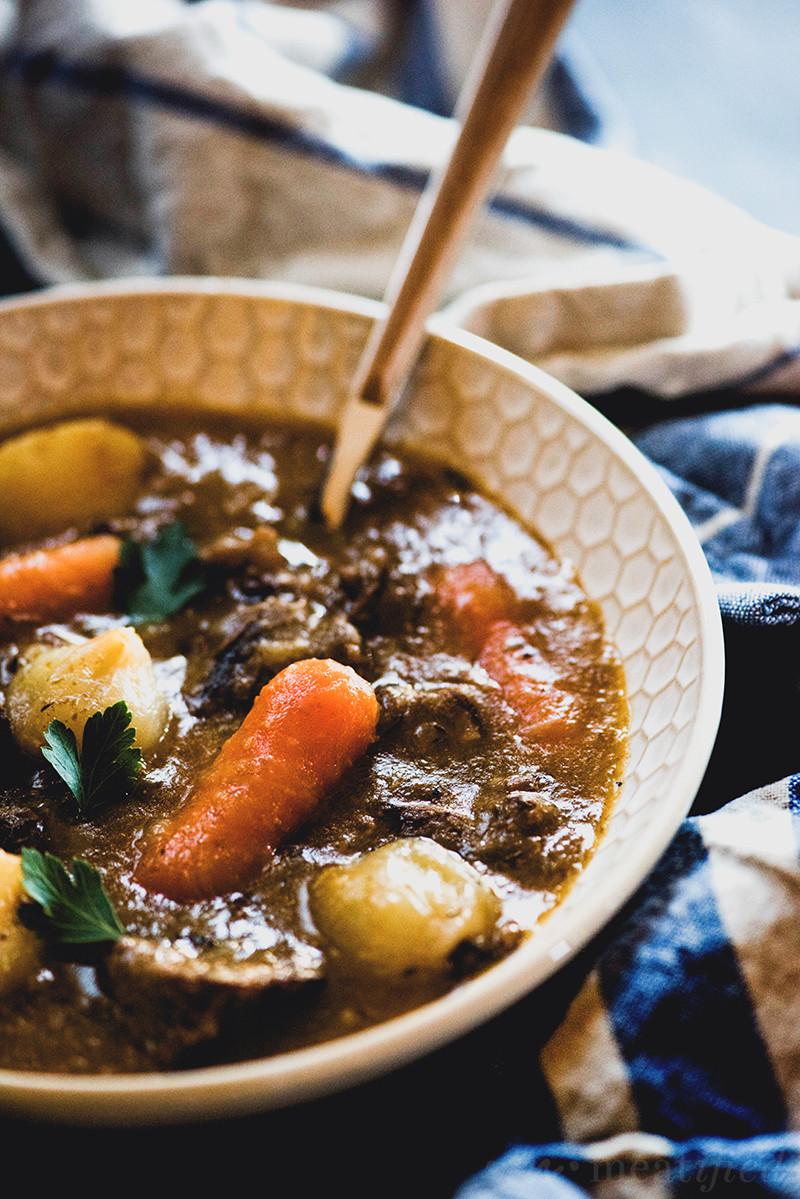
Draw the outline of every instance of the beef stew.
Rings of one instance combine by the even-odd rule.
[[[143,418],[123,430],[106,422],[76,421],[38,431],[51,457],[83,455],[75,473],[95,477],[107,505],[86,511],[80,493],[52,516],[43,494],[69,486],[50,468],[40,478],[29,523],[10,517],[0,569],[0,735],[6,767],[0,798],[0,917],[23,944],[5,983],[0,946],[0,1067],[76,1074],[168,1070],[277,1053],[357,1031],[435,998],[507,955],[558,902],[590,856],[623,776],[627,715],[621,666],[603,631],[601,616],[567,566],[497,503],[436,462],[382,450],[359,476],[346,529],[330,533],[316,517],[315,503],[329,454],[328,433],[309,424],[230,430],[186,415],[164,427]],[[197,842],[181,850],[183,890],[146,865],[164,848],[253,714],[307,663],[375,703],[366,731],[340,762],[350,717],[323,750],[337,769],[320,773],[319,731],[333,727],[309,711],[286,733],[283,775],[252,802],[261,814],[279,790],[294,814],[273,838],[249,816],[233,818],[241,839],[223,833],[234,873],[198,889]],[[22,850],[88,864],[99,876],[120,928],[108,939],[88,944],[54,943],[17,873]],[[82,810],[54,763],[53,726],[78,762],[91,751],[86,720],[124,703],[136,741],[122,748],[142,759]],[[224,787],[238,796],[261,777],[258,740],[249,739]],[[22,453],[14,438],[0,449],[0,483]],[[311,773],[326,785],[298,793]],[[65,577],[81,584],[54,589],[49,581]],[[215,789],[207,813],[223,804]]]

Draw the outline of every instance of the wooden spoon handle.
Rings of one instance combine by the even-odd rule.
[[[531,92],[544,73],[573,0],[498,0],[488,23],[475,63],[460,97],[456,113],[462,127],[447,161],[431,180],[421,198],[387,286],[385,316],[375,324],[363,352],[339,426],[331,464],[320,498],[321,511],[329,527],[338,527],[344,519],[353,477],[372,449],[419,352],[428,320],[471,224],[485,198],[505,146]]]
[[[420,346],[426,321],[432,312],[471,225],[486,196],[507,141],[532,90],[549,63],[557,39],[573,0],[508,0],[495,6],[471,74],[460,96],[456,116],[462,127],[449,158],[422,196],[385,291],[388,314],[375,327],[365,349],[352,388],[366,403],[390,404],[407,375]]]

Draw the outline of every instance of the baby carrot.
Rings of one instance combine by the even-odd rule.
[[[325,798],[374,739],[379,706],[371,686],[350,668],[330,659],[306,659],[287,666],[262,689],[239,729],[229,737],[187,801],[145,846],[134,875],[144,887],[177,900],[208,898],[240,888],[267,862],[277,846],[317,810]]]
[[[477,560],[447,567],[439,575],[434,585],[438,605],[458,634],[466,650],[474,656],[478,655],[492,625],[495,621],[512,619],[518,606],[517,598],[509,583],[483,560]]]
[[[55,547],[7,556],[0,561],[0,620],[38,621],[65,618],[78,612],[103,611],[112,605],[114,569],[119,563],[120,540],[112,535],[98,535]]]
[[[583,704],[579,697],[557,685],[553,669],[545,657],[528,639],[522,629],[509,621],[499,621],[492,625],[480,654],[479,662],[500,687],[506,701],[519,718],[521,735],[527,739],[539,741],[564,741],[571,737],[583,715]]]
[[[564,740],[571,736],[582,715],[584,705],[578,697],[558,685],[554,672],[544,656],[528,639],[522,626],[517,623],[521,604],[509,583],[482,559],[445,568],[434,583],[438,606],[456,632],[463,646],[499,685],[506,701],[517,715],[521,734],[528,739],[542,742]]]

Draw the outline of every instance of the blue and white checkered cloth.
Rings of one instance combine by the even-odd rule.
[[[689,517],[704,549],[716,583],[723,616],[752,626],[796,623],[800,617],[800,409],[784,404],[753,404],[749,407],[657,423],[636,438],[639,448],[662,469],[664,478]]]
[[[800,1195],[800,956],[797,951],[800,904],[798,850],[800,827],[800,775],[731,802],[716,812],[687,820],[657,867],[609,930],[565,1018],[541,1054],[540,1068],[558,1111],[564,1141],[517,1146],[459,1190],[457,1199],[547,1199],[551,1196],[698,1196],[723,1183],[740,1185],[732,1193],[756,1196]]]
[[[635,440],[662,472],[696,529],[715,578],[726,631],[729,681],[717,755],[727,769],[711,771],[704,797],[652,875],[600,939],[559,1027],[542,1052],[538,1068],[558,1116],[556,1135],[532,1114],[524,1141],[462,1185],[457,1199],[541,1199],[585,1195],[621,1199],[704,1195],[725,1185],[750,1196],[800,1196],[800,773],[800,240],[767,228],[727,203],[610,145],[591,101],[592,83],[565,52],[509,145],[496,194],[479,223],[442,300],[443,315],[541,366],[595,402],[621,391],[643,397]],[[59,282],[136,274],[240,275],[290,280],[380,297],[423,184],[453,139],[447,112],[489,0],[409,0],[403,47],[388,45],[388,3],[360,0],[306,10],[250,0],[35,0],[0,0],[0,290],[7,294]],[[689,397],[696,415],[675,417],[669,401]]]
[[[601,1145],[585,1146],[558,1144],[516,1148],[458,1190],[456,1199],[585,1199],[589,1196],[646,1196],[650,1199],[701,1199],[713,1192],[755,1199],[795,1199],[800,1191],[800,1138],[794,1135],[753,1137],[742,1141],[711,1137],[672,1142],[657,1137],[639,1136],[621,1136]]]

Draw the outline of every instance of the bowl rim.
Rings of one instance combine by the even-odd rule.
[[[658,805],[646,825],[636,858],[628,858],[611,879],[600,880],[592,894],[592,917],[571,910],[556,923],[545,919],[532,937],[501,962],[449,994],[377,1026],[315,1046],[241,1063],[201,1067],[184,1072],[144,1073],[108,1076],[37,1073],[0,1069],[0,1109],[25,1116],[75,1124],[128,1126],[210,1118],[285,1107],[345,1089],[385,1074],[455,1040],[509,1008],[572,958],[625,904],[661,856],[691,806],[710,758],[721,714],[724,685],[724,645],[721,616],[711,573],[693,527],[655,468],[610,420],[565,385],[534,365],[437,315],[428,322],[428,336],[460,347],[510,372],[545,394],[604,443],[649,490],[686,561],[698,619],[701,654],[697,712],[686,749],[671,788],[682,800]],[[155,278],[143,277],[53,285],[36,292],[0,299],[0,313],[81,300],[157,294],[253,297],[311,306],[377,319],[386,308],[381,301],[298,283],[250,279],[172,276]]]

